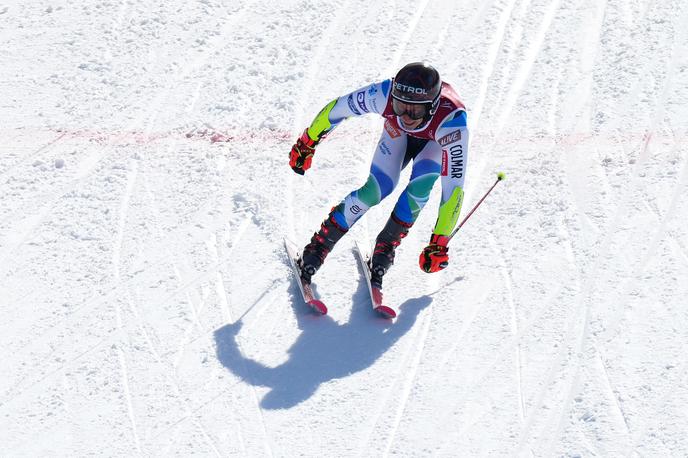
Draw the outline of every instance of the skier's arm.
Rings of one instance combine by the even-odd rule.
[[[380,114],[384,111],[391,84],[391,79],[369,85],[334,100],[321,109],[312,122],[304,131],[301,136],[293,146],[290,153],[290,165],[295,172],[303,175],[310,166],[317,145],[335,128],[345,119],[354,116],[360,116],[367,113],[376,113]]]
[[[380,82],[371,84],[336,99],[327,104],[316,116],[311,124],[307,129],[309,138],[319,143],[327,134],[333,130],[344,120],[353,116],[360,116],[369,113],[375,113],[380,114],[384,111],[391,84],[391,80],[387,80]]]
[[[442,160],[441,181],[442,191],[441,202],[436,223],[429,244],[420,255],[419,264],[422,270],[429,273],[444,269],[448,264],[448,248],[449,236],[453,230],[459,218],[464,196],[464,181],[466,173],[468,142],[468,131],[466,125],[466,113],[462,110],[457,110],[446,118],[437,130],[436,141],[442,146]]]
[[[436,223],[433,234],[448,236],[453,230],[458,220],[462,205],[464,193],[463,189],[466,172],[468,152],[468,130],[466,126],[466,112],[459,111],[449,117],[450,119],[441,124],[437,132],[437,140],[442,146],[442,163],[441,181],[442,191],[441,202]]]

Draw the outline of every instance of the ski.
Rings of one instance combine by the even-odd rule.
[[[358,260],[362,270],[363,270],[372,304],[373,310],[382,316],[386,318],[392,319],[396,317],[396,312],[390,307],[383,305],[383,297],[381,289],[371,285],[371,277],[368,262],[370,257],[368,251],[362,250],[357,241],[355,245],[354,251]]]
[[[304,302],[316,312],[320,314],[327,314],[327,308],[323,302],[317,298],[312,289],[310,284],[304,282],[301,277],[301,273],[298,264],[298,256],[296,247],[292,242],[285,238],[284,243],[287,254],[300,291],[302,295]]]

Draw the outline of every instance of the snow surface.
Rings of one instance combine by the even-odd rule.
[[[688,3],[683,0],[317,1],[130,1],[16,0],[0,4],[0,343],[4,364],[0,381],[0,453],[4,456],[187,456],[688,456],[688,38]],[[400,190],[369,213],[336,248],[315,280],[331,315],[317,318],[301,304],[281,245],[284,234],[303,245],[334,203],[364,182],[382,121],[372,116],[347,121],[319,147],[312,169],[302,178],[290,171],[287,156],[292,142],[323,105],[336,96],[395,73],[404,63],[427,58],[456,86],[468,108],[472,132],[464,215],[503,170],[508,175],[452,242],[450,268],[427,276],[416,263],[436,218],[438,189],[398,253],[397,262],[387,278],[386,300],[401,311],[394,324],[373,316],[352,252],[353,240],[372,240],[384,223]]]

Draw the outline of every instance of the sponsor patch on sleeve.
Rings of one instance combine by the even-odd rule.
[[[356,97],[358,105],[363,112],[368,113],[369,111],[366,105],[365,100],[365,91],[361,91],[357,93]]]
[[[438,142],[441,146],[445,146],[447,145],[461,140],[461,130],[457,130],[439,139]]]
[[[441,176],[447,176],[448,174],[448,153],[446,149],[442,149],[442,159],[441,172]]]
[[[347,99],[347,102],[349,107],[351,111],[357,115],[361,115],[361,113],[356,106],[353,99],[353,95],[351,94],[350,94]]]
[[[389,120],[385,120],[384,127],[387,132],[391,138],[396,138],[400,136],[401,134],[398,129],[397,129],[393,126]]]

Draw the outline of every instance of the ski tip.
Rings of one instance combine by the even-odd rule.
[[[393,309],[389,307],[384,305],[380,305],[374,309],[377,313],[386,318],[391,319],[395,318],[396,317],[396,313]]]
[[[315,299],[313,299],[306,303],[316,312],[323,315],[327,314],[328,310],[324,303],[322,301]]]

